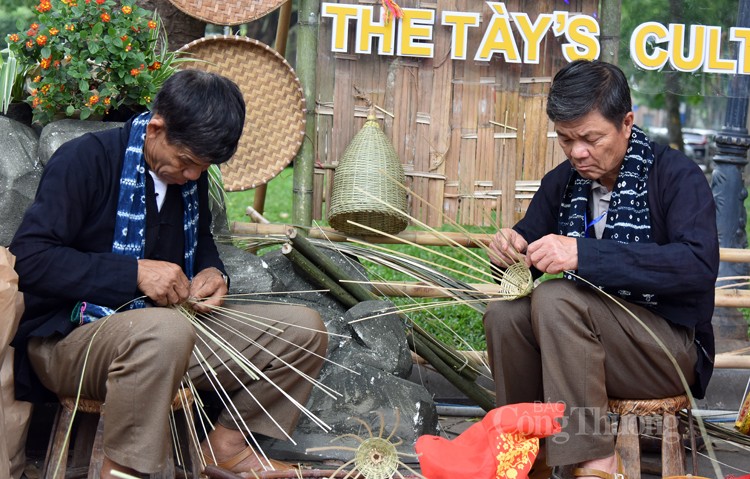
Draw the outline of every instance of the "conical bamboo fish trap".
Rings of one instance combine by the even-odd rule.
[[[373,235],[372,232],[348,222],[352,221],[389,234],[395,234],[405,229],[408,223],[407,216],[398,212],[407,210],[406,192],[401,186],[405,181],[404,170],[393,146],[381,129],[372,113],[362,128],[354,137],[342,156],[335,171],[333,190],[327,219],[333,228],[346,234],[357,235]]]

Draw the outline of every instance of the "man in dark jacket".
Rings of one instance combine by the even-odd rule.
[[[47,164],[35,198],[11,244],[27,307],[13,343],[17,351],[16,392],[19,399],[36,400],[51,396],[72,397],[80,396],[106,402],[103,477],[111,477],[111,469],[132,473],[153,473],[164,469],[169,445],[169,408],[183,378],[188,378],[198,390],[220,389],[227,406],[203,445],[207,463],[215,462],[231,470],[248,472],[286,466],[261,458],[245,441],[249,430],[278,438],[288,437],[312,388],[311,378],[318,375],[328,343],[319,314],[306,308],[288,305],[222,305],[229,283],[211,233],[207,169],[232,158],[244,127],[245,105],[239,88],[225,77],[189,69],[169,77],[155,99],[152,112],[143,113],[119,128],[82,136],[61,146]],[[200,314],[196,327],[174,307],[179,304]],[[211,339],[213,333],[224,338],[223,343]],[[245,365],[237,357],[250,359]]]
[[[548,465],[575,465],[575,477],[614,477],[617,467],[612,434],[606,427],[607,397],[633,399],[666,397],[683,394],[688,386],[696,397],[702,397],[712,371],[714,348],[711,321],[719,259],[714,203],[710,189],[700,169],[680,152],[650,142],[634,122],[628,81],[616,66],[597,61],[577,61],[564,66],[555,77],[548,96],[547,113],[556,130],[558,140],[568,159],[544,176],[524,218],[512,228],[501,229],[492,240],[490,259],[501,268],[517,261],[525,261],[534,275],[563,273],[563,277],[539,283],[529,298],[491,303],[484,317],[488,351],[496,385],[498,405],[530,401],[565,402],[567,410],[562,434],[547,440],[546,451]],[[660,346],[646,329],[651,330],[667,348]],[[680,372],[672,365],[670,355],[678,362]]]

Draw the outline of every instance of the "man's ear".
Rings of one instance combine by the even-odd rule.
[[[154,114],[149,122],[147,126],[146,135],[147,138],[152,138],[164,133],[166,128],[164,120],[160,115]]]

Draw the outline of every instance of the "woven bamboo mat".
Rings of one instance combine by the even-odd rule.
[[[188,15],[206,22],[219,25],[237,25],[249,22],[263,16],[281,6],[285,0],[235,0],[231,1],[223,0],[169,0],[173,5]]]
[[[241,89],[246,105],[246,121],[237,151],[231,160],[221,166],[225,191],[239,191],[253,188],[264,184],[278,174],[292,161],[300,147],[305,133],[305,111],[304,96],[300,83],[293,70],[283,57],[265,44],[249,38],[232,36],[214,36],[200,39],[186,45],[180,49],[203,61],[186,63],[189,67],[217,73],[232,79]]]

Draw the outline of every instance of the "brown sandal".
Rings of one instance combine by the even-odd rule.
[[[221,469],[234,472],[232,469],[243,461],[249,457],[256,455],[255,450],[249,446],[248,446],[234,456],[223,462],[216,463],[208,457],[206,457],[207,464],[214,465]],[[271,467],[267,470],[280,471],[290,471],[298,468],[295,465],[281,461],[270,459],[266,460],[259,457],[259,461],[264,465]],[[241,472],[248,472],[257,474],[266,471],[238,471]]]
[[[604,472],[600,470],[587,468],[575,468],[573,471],[573,476],[576,477],[595,476],[604,479],[628,479],[624,472],[622,462],[620,457],[618,453],[616,453],[617,468],[617,472],[613,474]]]

